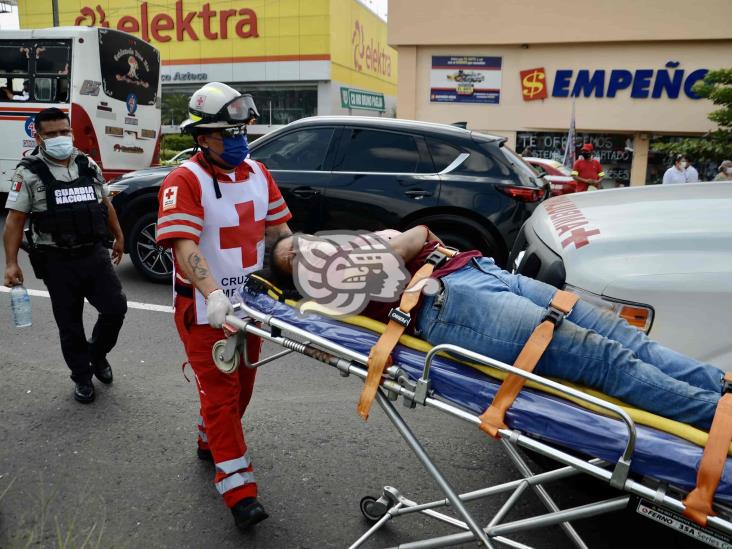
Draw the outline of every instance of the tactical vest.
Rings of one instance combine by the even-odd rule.
[[[50,169],[42,159],[35,157],[26,157],[18,164],[37,176],[43,183],[45,187],[47,211],[41,212],[31,212],[31,221],[37,231],[51,235],[55,245],[61,247],[73,247],[83,245],[88,245],[109,239],[107,224],[107,208],[98,201],[95,189],[96,172],[89,164],[88,158],[83,154],[79,154],[76,158],[79,174],[78,178],[68,182],[56,180],[51,173]]]

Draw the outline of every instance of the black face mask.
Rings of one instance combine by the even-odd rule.
[[[584,152],[580,154],[583,158],[587,160],[590,159],[591,156],[590,153]]]

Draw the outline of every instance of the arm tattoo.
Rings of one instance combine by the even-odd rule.
[[[188,263],[191,268],[193,274],[200,280],[205,279],[208,275],[208,270],[201,265],[202,261],[201,257],[195,252],[190,254],[188,258]]]

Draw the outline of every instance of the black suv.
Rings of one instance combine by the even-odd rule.
[[[321,230],[342,229],[377,230],[387,228],[404,229],[425,223],[448,244],[461,249],[479,249],[503,265],[519,230],[538,202],[547,195],[546,185],[526,163],[504,144],[504,138],[469,131],[455,126],[382,118],[338,116],[301,119],[256,140],[251,146],[251,157],[262,162],[272,173],[293,215],[290,225],[293,230],[313,233]],[[170,280],[172,265],[169,255],[154,244],[158,186],[172,167],[141,170],[124,175],[109,185],[126,238],[127,248],[136,267],[148,278],[159,281]]]

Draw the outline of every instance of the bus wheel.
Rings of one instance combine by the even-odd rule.
[[[138,271],[149,280],[160,283],[168,283],[172,282],[173,264],[171,251],[158,246],[155,240],[157,216],[155,212],[150,212],[140,217],[130,231],[129,253],[131,260]]]

